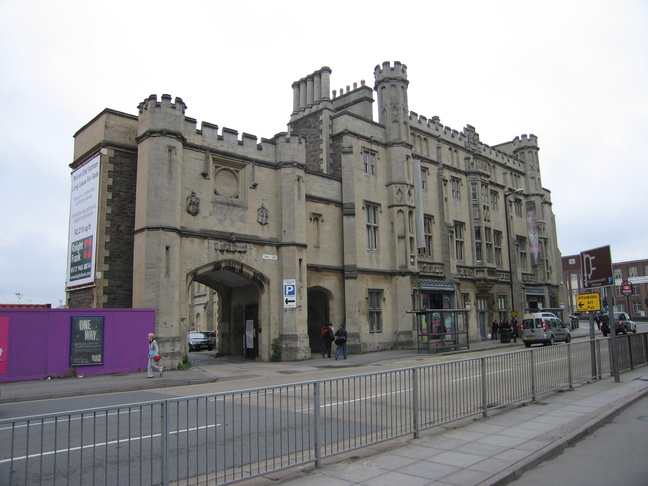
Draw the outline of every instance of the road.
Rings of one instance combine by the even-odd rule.
[[[598,429],[573,446],[563,450],[561,454],[525,473],[511,484],[529,486],[544,486],[548,484],[579,486],[636,486],[648,484],[648,462],[645,457],[648,446],[648,397],[644,397],[625,409],[609,423]]]

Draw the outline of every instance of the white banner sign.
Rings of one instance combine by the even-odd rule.
[[[69,228],[67,288],[94,282],[98,209],[100,169],[100,154],[93,158],[72,173]]]

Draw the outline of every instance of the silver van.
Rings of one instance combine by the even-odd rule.
[[[563,341],[567,343],[571,342],[571,334],[569,328],[565,326],[559,318],[552,313],[542,312],[537,313],[525,314],[520,326],[520,330],[523,343],[527,348],[534,344],[552,345],[559,341]]]

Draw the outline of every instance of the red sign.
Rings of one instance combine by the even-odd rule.
[[[631,295],[632,293],[632,284],[627,283],[623,283],[625,284],[622,284],[622,293],[627,296]]]
[[[9,320],[9,317],[0,317],[0,374],[5,374],[7,369],[8,347]]]

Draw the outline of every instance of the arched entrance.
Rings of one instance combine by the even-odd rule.
[[[308,290],[307,298],[308,304],[308,325],[309,345],[312,353],[321,352],[322,348],[321,330],[322,324],[330,322],[329,307],[329,292],[322,288],[314,288]]]
[[[263,299],[266,293],[269,280],[263,275],[244,264],[231,260],[214,263],[194,270],[189,277],[190,282],[197,282],[215,290],[218,294],[218,303],[215,318],[215,330],[217,334],[217,350],[220,355],[236,355],[255,358],[269,347],[266,343],[262,342],[262,317]]]

